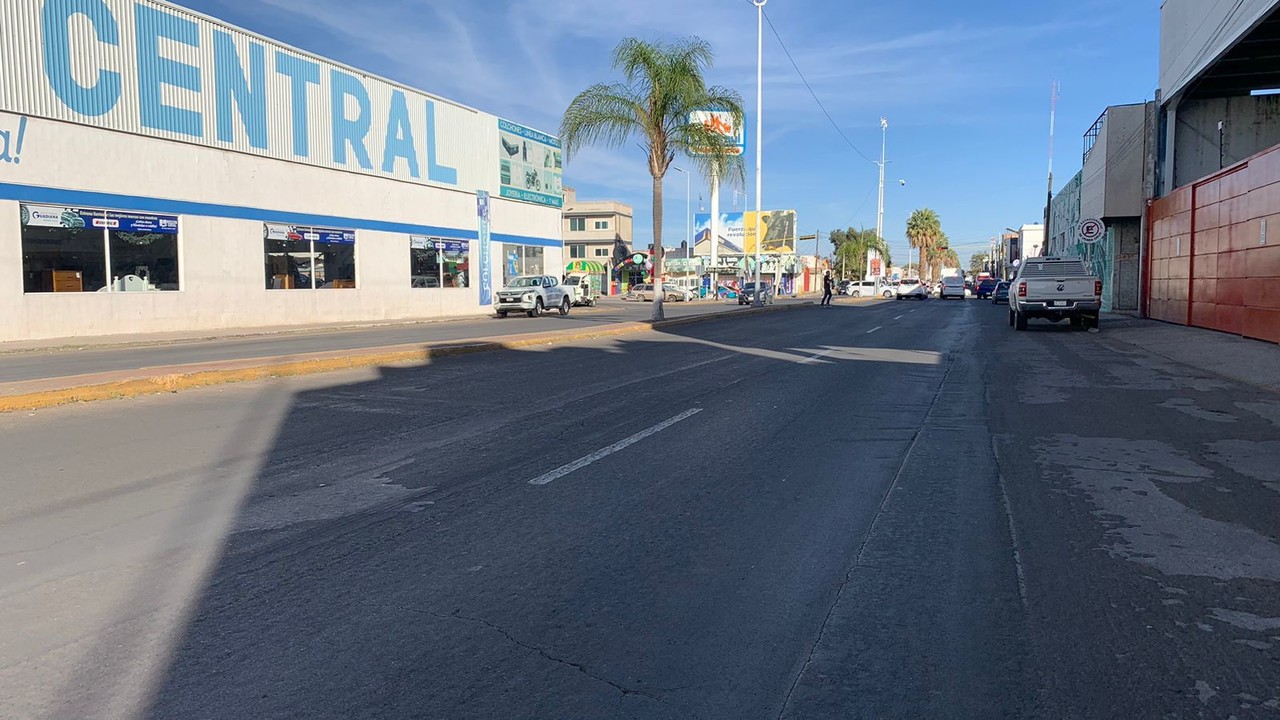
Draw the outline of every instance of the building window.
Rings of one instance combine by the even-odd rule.
[[[595,220],[594,223],[594,230],[606,230],[609,228],[609,224],[608,220]]]
[[[570,225],[570,231],[575,232],[585,231],[585,225],[586,221],[585,218],[577,217],[569,219]]]
[[[608,258],[610,255],[610,248],[594,248],[594,256]]]
[[[470,273],[468,253],[469,245],[467,241],[451,240],[442,238],[410,236],[410,247],[411,284],[413,288],[469,288]]]
[[[355,289],[355,230],[273,224],[264,224],[264,247],[267,289]]]
[[[20,208],[23,261],[24,292],[129,292],[179,290],[178,217],[107,210],[21,204]]]
[[[505,245],[503,249],[503,279],[505,284],[515,277],[523,275],[544,275],[544,248],[515,245]]]
[[[587,257],[586,252],[586,246],[581,244],[569,245],[570,257],[572,259],[582,259]]]

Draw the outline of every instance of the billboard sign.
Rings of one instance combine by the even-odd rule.
[[[562,173],[562,151],[558,139],[532,129],[501,119],[498,123],[499,134],[498,143],[500,197],[556,207],[563,206]]]
[[[739,249],[735,252],[740,252],[743,246],[745,230],[744,225],[744,213],[740,212],[720,213],[719,227],[722,239]],[[696,213],[695,218],[695,237],[698,243],[710,236],[711,213]]]
[[[742,155],[745,150],[745,135],[742,127],[735,124],[732,112],[712,110],[691,111],[689,118],[690,125],[701,124],[711,131],[728,137],[731,141],[727,150],[730,155]]]
[[[764,238],[759,253],[773,253],[792,254],[796,252],[797,240],[797,222],[795,210],[783,210],[779,211],[761,211],[758,226]],[[751,211],[744,213],[744,252],[753,256],[756,252],[756,234],[757,230],[756,213]]]
[[[477,196],[478,233],[479,253],[479,304],[483,306],[491,306],[494,292],[493,279],[491,229],[491,199],[488,191],[478,190]]]

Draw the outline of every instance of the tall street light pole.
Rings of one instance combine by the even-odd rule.
[[[761,247],[764,239],[761,232],[762,198],[762,134],[763,44],[763,10],[768,0],[751,0],[758,12],[758,37],[756,139],[755,222],[755,254],[754,293],[753,306],[758,307],[762,305],[761,292]]]
[[[672,166],[672,169],[685,175],[686,177],[686,211],[685,215],[686,225],[686,230],[685,235],[687,246],[686,259],[693,258],[693,246],[690,231],[691,203],[691,190],[690,173],[686,170],[676,166]]]
[[[885,174],[887,139],[887,129],[888,125],[887,118],[881,116],[880,123],[882,130],[882,151],[879,163],[879,178],[877,224],[876,234],[878,240],[883,241],[884,198],[885,194]],[[878,294],[880,276],[876,275],[875,280]],[[868,265],[870,265],[870,257],[868,257]],[[868,275],[872,268],[868,267]]]

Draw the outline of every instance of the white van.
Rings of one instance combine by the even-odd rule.
[[[956,275],[945,277],[942,281],[939,296],[943,300],[951,297],[955,297],[964,300],[966,296],[965,279],[961,276]]]

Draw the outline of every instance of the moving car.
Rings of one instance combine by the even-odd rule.
[[[850,295],[855,282],[851,280],[842,280],[837,283],[835,290],[835,294],[843,296]]]
[[[572,292],[560,283],[558,279],[552,276],[517,276],[497,291],[495,298],[495,309],[498,317],[504,318],[511,312],[525,312],[530,317],[538,317],[545,309],[556,308],[561,315],[568,315],[572,301]]]
[[[991,295],[993,304],[1007,304],[1009,297],[1009,292],[1011,284],[1007,281],[999,281],[996,286]]]
[[[1098,328],[1102,291],[1102,280],[1092,273],[1079,256],[1048,256],[1028,258],[1021,265],[1013,282],[1009,297],[1009,323],[1019,331],[1026,330],[1029,318],[1041,318],[1056,322],[1067,319],[1073,327]]]
[[[856,297],[874,297],[878,294],[875,280],[864,280],[862,281],[856,281],[851,283],[846,294]],[[893,288],[882,283],[879,290],[879,295],[886,298],[892,297],[895,294]]]
[[[925,300],[929,295],[929,291],[927,287],[915,279],[905,279],[899,283],[894,292],[896,299],[900,300],[905,299]]]
[[[980,280],[975,287],[974,294],[979,298],[990,298],[1000,283],[994,278],[987,277]]]
[[[940,286],[939,295],[940,299],[954,298],[965,299],[966,295],[966,284],[964,278],[960,276],[950,276],[943,279]]]
[[[755,299],[755,283],[751,282],[743,285],[738,294],[738,305],[753,304]],[[772,285],[765,283],[761,283],[761,290],[760,292],[762,304],[772,304],[774,300],[774,290]]]

